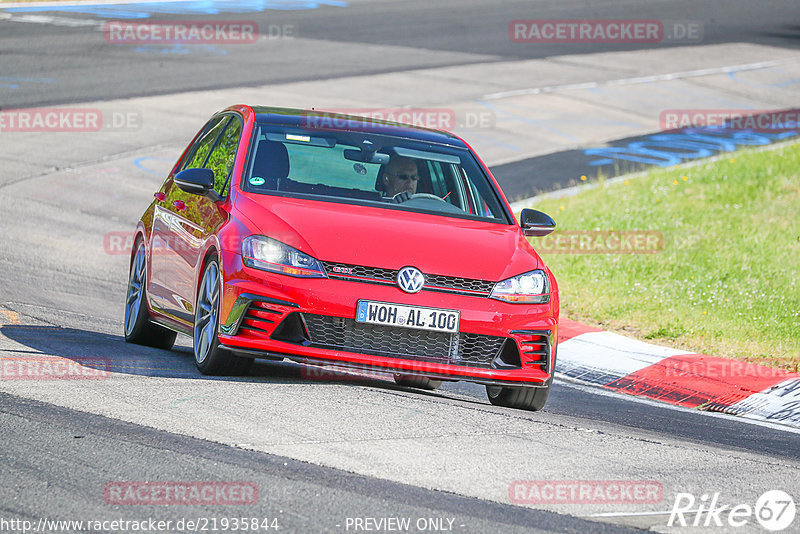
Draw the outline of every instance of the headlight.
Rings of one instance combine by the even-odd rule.
[[[541,270],[535,270],[502,281],[497,283],[490,294],[490,298],[501,300],[513,303],[538,304],[549,302],[550,295],[550,291],[548,278],[545,272]]]
[[[242,246],[242,255],[244,264],[249,267],[297,277],[316,278],[325,278],[326,274],[320,262],[316,259],[294,248],[268,237],[255,235],[244,238]]]

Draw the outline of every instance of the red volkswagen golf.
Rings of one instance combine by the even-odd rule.
[[[357,117],[291,109],[233,106],[213,116],[189,144],[138,223],[132,253],[125,311],[125,339],[129,342],[170,349],[178,332],[192,336],[196,366],[204,374],[245,373],[254,358],[289,359],[305,364],[365,368],[393,373],[398,384],[434,390],[444,380],[464,380],[485,384],[491,403],[536,411],[547,401],[555,367],[559,302],[555,278],[525,238],[549,234],[556,224],[544,213],[523,209],[518,226],[505,197],[485,165],[462,139],[445,132]]]

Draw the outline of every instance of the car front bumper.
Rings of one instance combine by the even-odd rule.
[[[285,357],[302,363],[354,368],[373,371],[420,375],[445,380],[463,380],[492,385],[544,387],[552,376],[557,346],[557,297],[547,304],[529,305],[510,304],[485,297],[439,293],[424,290],[415,294],[407,294],[394,285],[374,284],[327,278],[305,279],[270,273],[243,266],[239,254],[225,252],[222,256],[223,292],[219,338],[222,346],[243,356],[260,357]],[[451,334],[406,328],[364,324],[354,321],[357,302],[361,299],[459,311],[461,315],[459,333]]]

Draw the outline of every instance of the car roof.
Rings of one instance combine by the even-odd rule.
[[[393,136],[462,148],[468,148],[464,141],[449,132],[421,127],[373,118],[338,113],[321,110],[305,110],[301,109],[259,106],[251,106],[257,122],[264,124],[291,126],[302,128],[316,127],[320,129],[360,132]]]

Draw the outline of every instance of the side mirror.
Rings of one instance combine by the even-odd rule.
[[[520,218],[520,224],[524,235],[530,237],[540,237],[548,235],[555,229],[556,225],[555,221],[548,215],[540,211],[526,208],[521,211]]]
[[[174,176],[173,180],[176,185],[182,190],[189,193],[200,195],[206,194],[214,188],[214,173],[211,169],[201,168],[192,168],[183,170]]]

